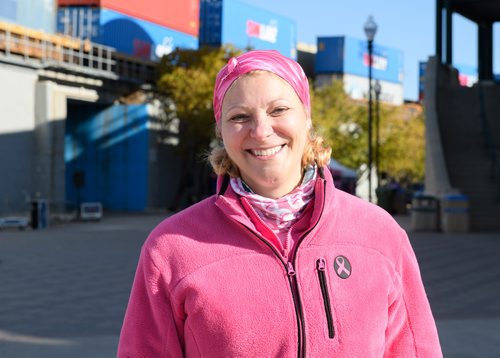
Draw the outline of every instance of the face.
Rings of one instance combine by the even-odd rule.
[[[299,98],[292,87],[284,80],[269,72],[259,71],[240,77],[232,86],[225,95],[222,106],[220,128],[224,146],[229,156],[239,169],[242,178],[257,194],[272,198],[278,198],[290,192],[300,183],[302,176],[301,160],[303,155],[311,125],[311,120]]]

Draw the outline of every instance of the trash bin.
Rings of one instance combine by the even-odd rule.
[[[411,219],[411,227],[412,231],[438,231],[438,217],[439,213],[438,209],[439,205],[439,201],[436,197],[425,195],[419,195],[412,198]]]
[[[393,207],[393,211],[395,215],[406,215],[407,213],[406,201],[407,197],[406,191],[402,189],[400,189],[395,191],[392,205]]]
[[[31,202],[31,227],[34,229],[43,229],[48,227],[49,221],[49,211],[48,204],[47,200],[42,199],[38,199]]]
[[[395,191],[387,186],[381,186],[376,189],[377,201],[377,205],[379,206],[388,212],[388,213],[393,214],[393,203],[394,195]]]
[[[468,232],[470,223],[469,214],[469,200],[466,195],[458,194],[450,194],[441,198],[441,228],[443,232],[449,233],[453,232],[457,233],[464,232]]]

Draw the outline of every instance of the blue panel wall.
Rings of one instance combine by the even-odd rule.
[[[297,35],[295,22],[288,18],[235,0],[200,0],[200,45],[207,45],[218,46],[226,44],[230,44],[242,50],[253,49],[274,49],[291,58],[296,59],[297,55],[296,51]]]
[[[290,19],[235,0],[226,0],[223,2],[222,17],[221,42],[224,44],[230,43],[241,49],[273,49],[278,51],[284,55],[294,59],[297,57],[296,50],[297,38],[297,34],[295,22]]]
[[[114,11],[102,9],[100,18],[101,30],[99,36],[95,39],[97,42],[113,46],[119,51],[151,59],[157,59],[171,52],[175,48],[198,49],[198,38],[191,35],[163,27],[152,23],[127,16]]]
[[[222,17],[222,12],[223,0],[200,0],[200,17],[199,40],[200,46],[204,45],[217,46],[221,45]]]
[[[242,50],[253,49],[274,49],[291,58],[297,59],[297,31],[295,22],[288,18],[236,0],[200,0],[200,31],[199,36],[200,46],[205,45],[219,46],[226,44],[230,44]]]
[[[317,42],[317,51],[315,61],[315,73],[336,73],[340,74],[343,73],[344,65],[344,37],[318,37]]]
[[[57,32],[74,37],[86,39],[94,39],[99,35],[100,25],[100,9],[93,7],[60,7],[57,12],[56,24],[57,28]]]
[[[76,37],[89,38],[94,42],[113,47],[120,52],[147,59],[156,60],[169,53],[175,48],[198,49],[198,38],[189,34],[170,29],[150,22],[128,16],[115,11],[101,8],[95,9],[84,7],[67,7],[58,10],[57,27],[59,32],[66,33]]]
[[[368,50],[366,41],[343,36],[336,37],[319,37],[317,43],[318,47],[315,64],[315,72],[320,73],[350,74],[368,78]],[[403,52],[399,50],[386,47],[374,43],[373,52],[373,78],[389,82],[398,83],[402,83],[403,79],[403,71],[404,67]]]
[[[66,179],[66,200],[75,203],[86,201],[101,201],[106,209],[125,211],[143,211],[148,205],[148,154],[149,136],[147,128],[148,119],[147,105],[114,105],[109,107],[84,105],[69,105],[65,141]],[[81,189],[77,189],[74,182],[74,175],[79,172],[84,173],[84,185]]]
[[[379,45],[375,41],[373,48],[373,78],[390,82],[399,83],[403,83],[403,69],[404,67],[403,52],[399,50]],[[368,54],[367,41],[346,37],[344,48],[344,72],[350,74],[366,77],[368,77]]]

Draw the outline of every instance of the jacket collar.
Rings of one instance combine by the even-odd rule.
[[[310,234],[313,234],[321,225],[321,221],[334,219],[330,215],[335,204],[335,196],[334,192],[336,191],[330,171],[325,167],[319,167],[315,190],[314,206],[311,221]],[[217,180],[217,192],[215,204],[224,214],[233,220],[242,224],[256,233],[259,232],[243,207],[239,196],[234,192],[229,184],[229,176],[226,175],[225,177],[219,176]],[[322,213],[329,213],[327,218]]]

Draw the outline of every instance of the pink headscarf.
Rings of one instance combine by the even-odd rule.
[[[216,78],[213,100],[214,113],[217,124],[221,117],[221,110],[224,97],[231,84],[241,76],[246,73],[257,70],[262,70],[271,72],[279,76],[291,85],[304,105],[308,113],[310,113],[310,100],[308,80],[302,68],[296,61],[284,56],[277,51],[273,50],[256,50],[247,52],[236,57],[231,58],[228,62],[219,72]]]

